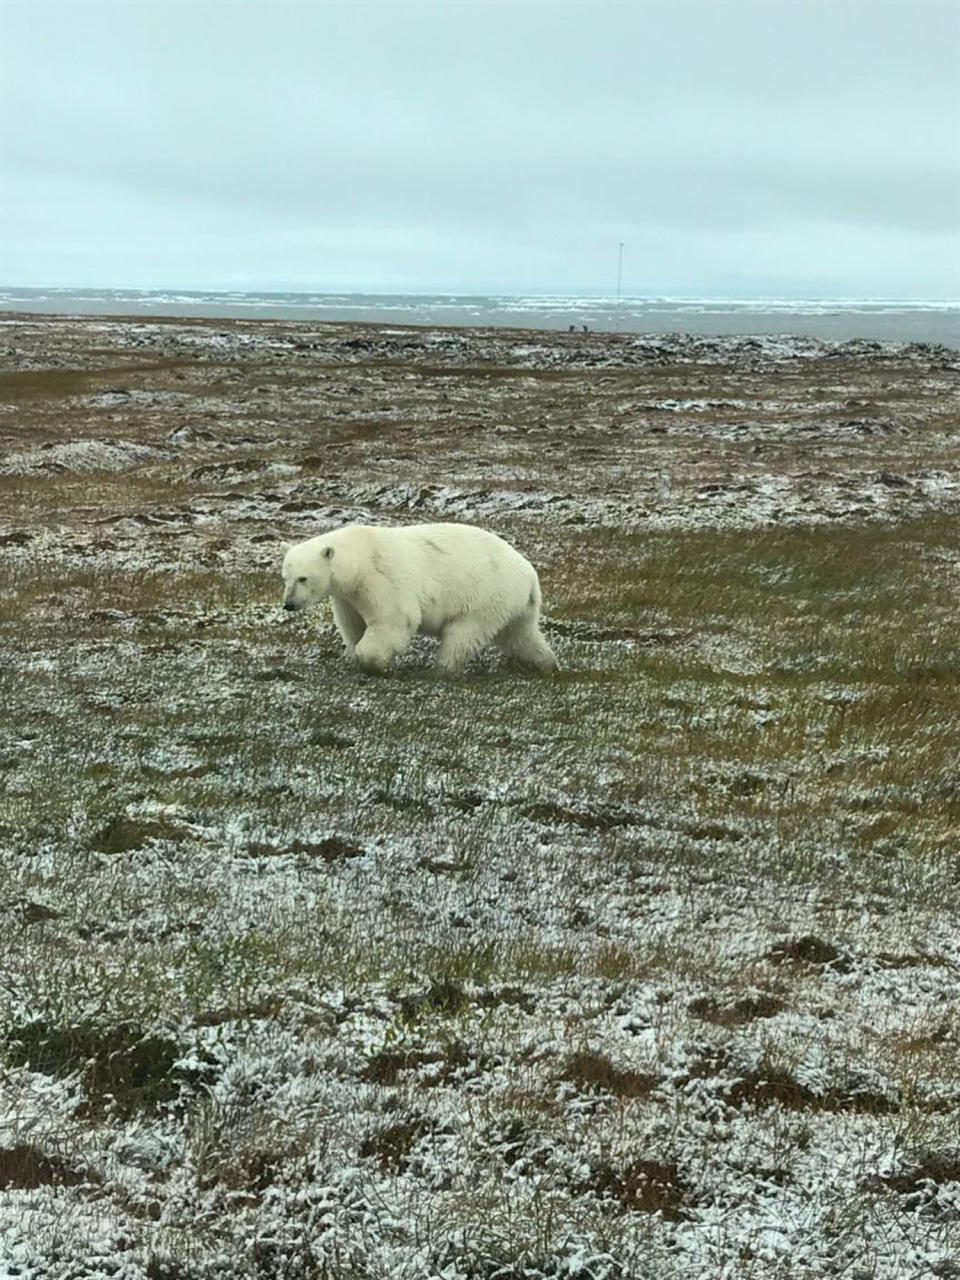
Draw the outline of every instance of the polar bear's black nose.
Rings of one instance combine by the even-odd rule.
[[[295,601],[291,600],[285,600],[283,606],[286,611],[296,611],[299,607]]]

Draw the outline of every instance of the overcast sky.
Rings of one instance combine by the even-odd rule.
[[[621,241],[624,294],[960,297],[960,3],[943,0],[0,0],[3,219],[0,282],[5,285],[380,291],[615,292]]]

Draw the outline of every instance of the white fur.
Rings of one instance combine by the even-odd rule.
[[[435,667],[444,674],[457,672],[480,649],[493,641],[506,654],[543,672],[557,668],[556,658],[539,630],[541,595],[536,570],[522,555],[497,535],[473,526],[443,523],[396,528],[353,525],[299,543],[288,550],[283,561],[284,608],[298,610],[330,596],[334,618],[348,652],[366,671],[382,672],[394,656],[404,651],[417,633],[441,637]]]

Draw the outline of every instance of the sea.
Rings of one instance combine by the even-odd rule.
[[[683,333],[706,335],[796,335],[832,340],[858,339],[939,344],[960,348],[960,301],[837,299],[619,297],[547,295],[470,295],[406,293],[250,292],[42,288],[0,288],[0,311],[71,315],[242,318],[436,326],[495,326],[529,330],[612,332],[648,334]]]

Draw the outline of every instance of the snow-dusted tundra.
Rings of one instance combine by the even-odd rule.
[[[529,561],[499,536],[474,526],[449,523],[436,523],[397,528],[353,525],[312,538],[288,548],[283,561],[284,608],[293,611],[331,597],[335,621],[349,654],[368,672],[383,672],[394,657],[406,649],[416,633],[441,637],[435,668],[443,674],[454,674],[483,647],[493,642],[509,657],[543,672],[557,668],[556,658],[539,629],[541,594],[537,573]]]

